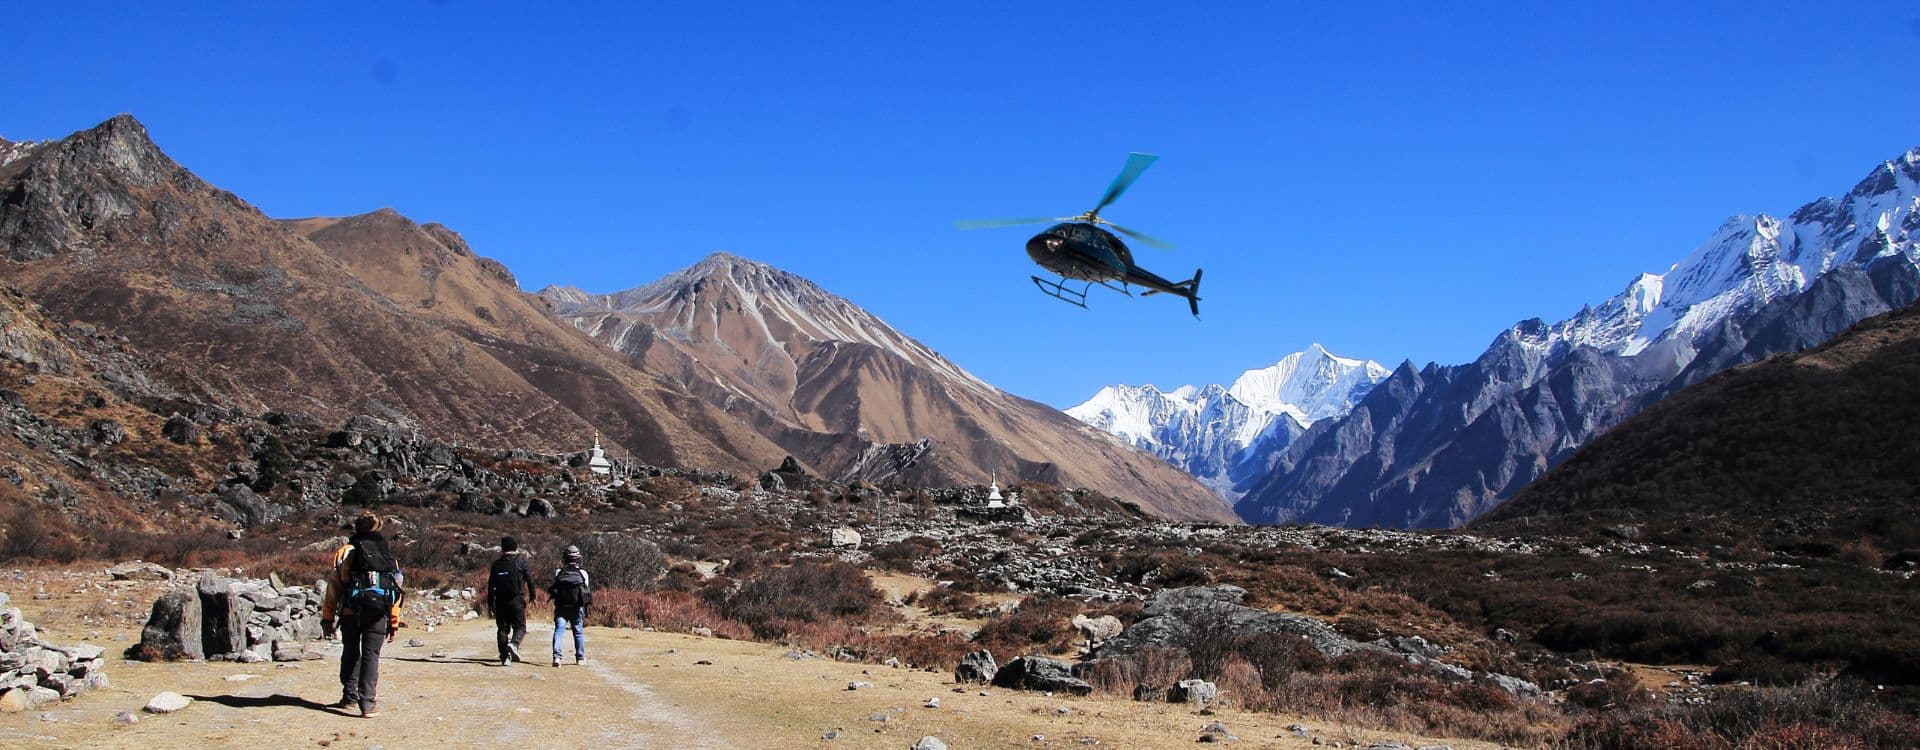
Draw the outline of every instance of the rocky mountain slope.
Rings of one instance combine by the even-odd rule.
[[[1889,551],[1920,545],[1920,527],[1912,513],[1920,483],[1920,398],[1911,386],[1920,375],[1920,307],[1910,306],[1868,319],[1822,346],[1736,367],[1668,397],[1592,441],[1569,461],[1549,472],[1483,518],[1484,525],[1577,531],[1612,525],[1696,526],[1739,525],[1799,548],[1819,542],[1833,548],[1870,538]],[[1802,518],[1819,518],[1818,523],[1796,523],[1778,535],[1774,526]]]
[[[1444,527],[1459,525],[1494,507],[1607,428],[1656,399],[1730,365],[1819,343],[1861,318],[1907,304],[1920,288],[1915,235],[1920,228],[1920,148],[1876,167],[1845,196],[1809,202],[1786,219],[1763,216],[1735,217],[1667,274],[1638,276],[1620,295],[1556,324],[1529,319],[1502,333],[1476,362],[1454,366],[1400,367],[1345,417],[1317,425],[1284,451],[1260,458],[1264,467],[1235,507],[1245,520],[1261,523],[1297,521],[1359,526]]]
[[[150,381],[158,391],[255,413],[276,410],[304,413],[334,425],[355,414],[376,414],[462,444],[577,450],[597,428],[651,464],[744,466],[743,456],[778,461],[777,449],[740,450],[736,444],[756,437],[674,389],[661,386],[577,337],[516,291],[503,267],[475,256],[445,228],[416,228],[421,242],[336,255],[267,217],[231,194],[210,186],[164,156],[132,117],[122,116],[68,138],[36,146],[0,171],[0,242],[7,280],[59,321],[84,325],[150,358]],[[348,225],[393,224],[395,233],[411,224],[390,213],[343,222]],[[417,297],[405,286],[416,282],[442,296]]]
[[[1230,385],[1184,386],[1169,392],[1150,386],[1106,386],[1087,401],[1065,411],[1068,415],[1113,434],[1184,469],[1230,500],[1239,497],[1233,486],[1244,479],[1243,470],[1261,466],[1246,459],[1282,450],[1316,421],[1345,414],[1389,372],[1378,363],[1338,357],[1316,343],[1306,350],[1288,355],[1270,367],[1246,371]]]
[[[286,413],[329,426],[365,414],[456,446],[561,453],[584,449],[597,431],[611,451],[649,465],[755,474],[793,455],[817,475],[935,485],[982,481],[992,474],[1085,486],[1176,518],[1232,520],[1231,511],[1189,478],[1039,406],[999,393],[841,300],[848,319],[826,309],[794,311],[795,318],[886,333],[896,350],[810,328],[781,329],[823,344],[796,348],[807,358],[768,370],[705,368],[719,350],[660,351],[651,357],[602,345],[554,315],[547,302],[519,290],[507,268],[475,254],[454,231],[384,210],[361,216],[277,221],[170,160],[132,117],[122,116],[57,142],[0,144],[0,270],[32,315],[15,316],[13,357],[25,364],[78,341],[98,350],[96,367],[76,375],[69,401],[93,390],[102,403],[130,403],[162,422],[172,413],[251,415]],[[795,409],[767,412],[763,384],[794,378]],[[223,472],[168,460],[158,476]],[[59,458],[24,458],[18,463],[60,465]],[[789,344],[766,339],[769,356]]]
[[[755,428],[821,474],[840,479],[863,478],[940,485],[998,477],[1097,488],[1178,519],[1234,521],[1231,510],[1190,477],[1048,407],[999,391],[858,307],[797,276],[729,254],[718,253],[652,284],[615,294],[595,295],[570,288],[550,288],[540,292],[563,318],[651,372],[661,373]]]

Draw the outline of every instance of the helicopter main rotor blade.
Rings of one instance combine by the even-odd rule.
[[[1172,244],[1154,237],[1108,222],[1102,222],[1116,231],[1145,245],[1157,249],[1166,250],[1174,248]]]
[[[1134,152],[1129,154],[1128,161],[1093,211],[1097,212],[1116,200],[1141,174],[1157,160],[1157,155]]]
[[[960,220],[955,222],[956,227],[963,230],[997,228],[1002,227],[1064,221],[1069,219],[1041,217],[1034,218],[1016,218],[969,220]]]

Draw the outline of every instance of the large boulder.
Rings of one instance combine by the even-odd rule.
[[[1005,688],[1027,690],[1061,692],[1077,695],[1089,695],[1092,690],[1091,684],[1072,675],[1070,666],[1064,662],[1038,655],[1028,655],[1016,658],[998,670],[991,681],[993,685]]]
[[[1122,622],[1116,617],[1112,615],[1090,618],[1083,614],[1076,614],[1070,622],[1088,642],[1090,650],[1097,648],[1109,640],[1119,635],[1124,629]]]
[[[196,660],[204,658],[202,635],[202,607],[196,591],[178,590],[165,594],[155,601],[148,621],[143,629],[141,642],[127,652],[128,658],[151,658],[167,660]]]
[[[991,651],[981,650],[968,653],[962,657],[955,670],[955,681],[962,683],[991,683],[999,669]]]
[[[254,608],[252,602],[241,595],[234,581],[210,574],[200,578],[197,588],[203,615],[203,627],[202,644],[207,655],[233,655],[248,650],[247,624]]]

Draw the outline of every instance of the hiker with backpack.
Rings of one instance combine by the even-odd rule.
[[[343,696],[332,707],[345,709],[357,706],[364,718],[380,716],[377,701],[380,653],[384,644],[396,638],[400,624],[398,616],[403,599],[400,570],[379,530],[383,520],[370,513],[355,519],[353,536],[335,553],[321,615],[322,632],[330,640],[338,631],[343,644],[340,678]]]
[[[526,558],[519,550],[517,540],[510,535],[501,539],[501,554],[491,565],[487,586],[487,605],[496,622],[500,664],[504,667],[521,660],[518,647],[526,635],[526,609],[533,602],[536,590]]]
[[[584,620],[592,600],[589,577],[582,567],[582,554],[577,546],[570,545],[565,549],[563,566],[555,571],[554,580],[548,591],[554,609],[555,623],[552,645],[552,667],[560,667],[564,635],[571,629],[574,646],[574,664],[584,663]]]

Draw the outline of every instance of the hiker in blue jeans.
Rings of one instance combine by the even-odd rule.
[[[582,568],[582,556],[578,547],[570,545],[565,549],[563,566],[556,570],[553,583],[549,592],[555,615],[555,625],[552,646],[552,666],[560,667],[565,633],[570,629],[573,636],[575,665],[584,662],[584,622],[592,597],[588,574]]]

